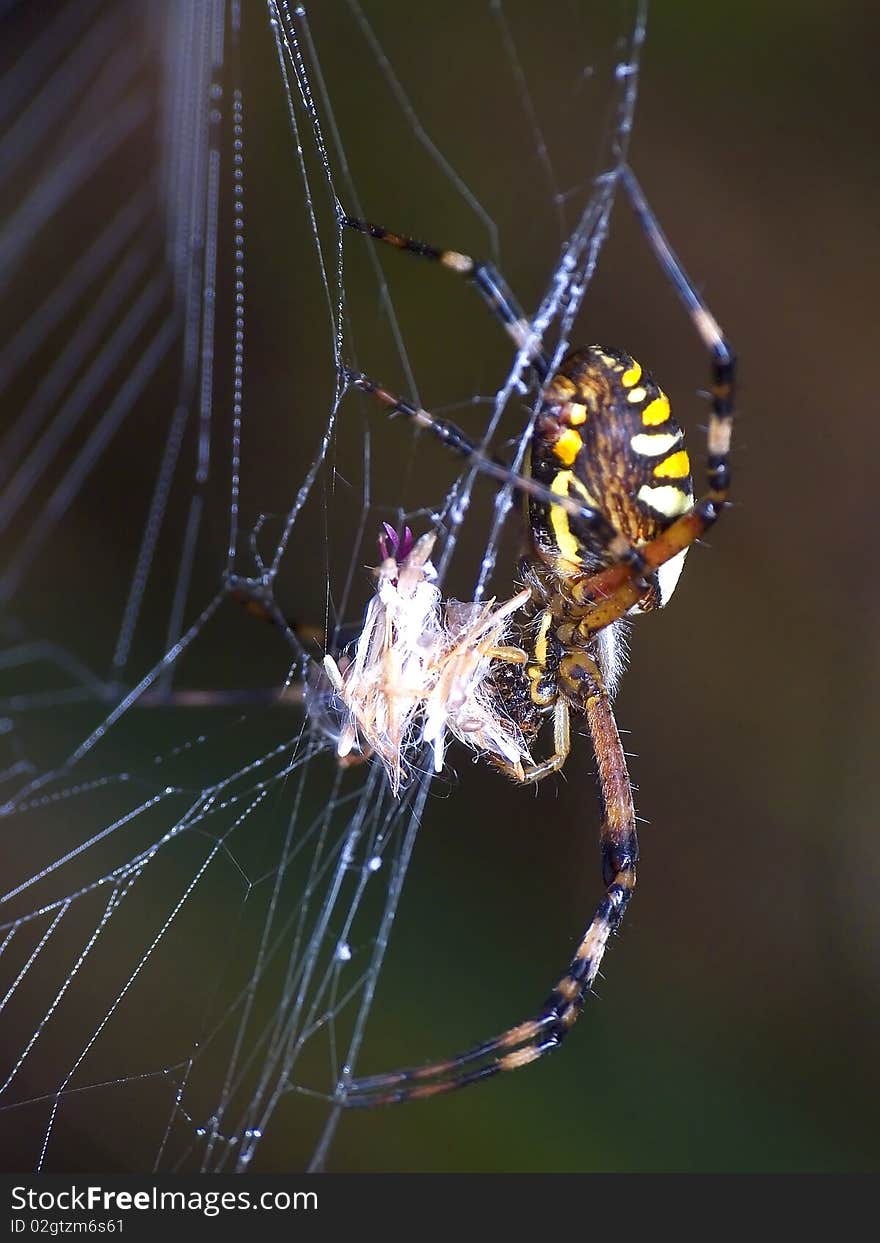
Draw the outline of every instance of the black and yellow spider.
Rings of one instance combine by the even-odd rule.
[[[619,665],[617,629],[625,615],[664,605],[674,588],[688,547],[712,525],[728,502],[735,360],[717,322],[683,271],[630,169],[623,168],[619,176],[655,255],[680,296],[712,358],[711,410],[708,427],[708,491],[695,504],[688,455],[665,394],[639,363],[621,351],[595,345],[570,351],[552,375],[547,357],[532,340],[532,327],[497,271],[458,252],[438,249],[349,217],[341,223],[375,239],[433,261],[469,279],[519,347],[527,349],[540,389],[528,477],[516,477],[498,460],[488,456],[457,427],[393,395],[365,376],[346,371],[343,379],[429,431],[480,469],[511,483],[526,496],[529,550],[520,570],[532,598],[518,619],[526,651],[506,653],[495,677],[498,696],[531,743],[547,717],[553,716],[554,751],[548,759],[524,769],[493,760],[518,781],[535,782],[563,766],[570,749],[569,717],[572,710],[585,716],[596,756],[604,813],[601,840],[605,893],[567,969],[536,1016],[450,1060],[351,1081],[340,1096],[348,1107],[363,1107],[433,1096],[530,1063],[559,1046],[574,1024],[597,975],[608,939],[619,925],[635,885],[638,848],[630,780],[611,705]]]

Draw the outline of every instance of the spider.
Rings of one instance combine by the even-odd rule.
[[[553,374],[526,317],[498,271],[457,251],[442,250],[358,219],[342,218],[343,226],[444,267],[470,281],[519,348],[526,349],[540,390],[528,476],[518,477],[471,441],[460,428],[394,395],[363,374],[344,371],[343,380],[429,432],[481,470],[507,482],[524,494],[528,549],[519,573],[531,595],[517,619],[526,650],[504,649],[494,679],[499,700],[531,744],[548,718],[552,719],[553,752],[533,765],[513,764],[496,755],[487,757],[517,782],[534,783],[561,769],[570,752],[570,713],[585,717],[595,754],[604,815],[601,830],[602,873],[606,891],[569,964],[537,1015],[448,1060],[343,1082],[339,1098],[346,1107],[367,1107],[435,1096],[532,1063],[559,1047],[573,1026],[595,981],[609,937],[618,929],[635,886],[638,848],[630,780],[611,704],[620,668],[620,626],[626,615],[663,606],[674,590],[687,549],[711,526],[728,503],[735,357],[717,322],[683,270],[631,170],[623,166],[619,177],[654,255],[677,292],[710,355],[712,375],[705,497],[694,502],[689,458],[666,396],[646,370],[625,352],[596,345],[570,350]]]

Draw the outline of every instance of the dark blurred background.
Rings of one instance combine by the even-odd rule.
[[[743,370],[734,460],[735,506],[690,561],[670,609],[638,623],[618,704],[643,821],[640,886],[584,1017],[562,1052],[531,1069],[431,1103],[343,1118],[328,1167],[343,1170],[864,1170],[877,1168],[878,872],[872,771],[878,739],[878,592],[874,552],[878,217],[876,16],[862,4],[677,4],[651,9],[630,158],[670,238],[738,350]],[[600,893],[596,797],[587,741],[579,737],[562,778],[522,791],[457,752],[429,798],[358,1067],[364,1074],[447,1054],[530,1014],[560,972]],[[376,36],[427,132],[497,226],[498,260],[528,310],[537,305],[608,142],[612,70],[632,25],[632,9],[612,4],[505,5],[535,115],[529,118],[497,20],[487,5],[447,4],[422,16],[391,2],[365,7]],[[330,317],[318,275],[278,67],[261,6],[246,6],[242,50],[246,117],[247,343],[242,525],[287,511],[323,433],[333,382]],[[11,602],[7,636],[53,641],[105,674],[128,587],[128,564],[140,538],[154,476],[155,438],[175,397],[175,361],[168,357],[90,486],[76,500]],[[341,405],[339,438],[298,526],[277,587],[282,608],[301,619],[334,620],[349,570],[355,570],[341,620],[355,620],[364,604],[377,520],[440,503],[459,466],[351,397]],[[370,54],[352,7],[311,12],[312,32],[352,175],[336,179],[343,207],[441,245],[493,255],[493,234],[428,150]],[[345,285],[357,364],[391,385],[478,430],[483,406],[507,375],[510,350],[476,298],[447,275],[390,253],[377,256],[395,304],[412,376],[393,344],[367,242],[345,238]],[[574,336],[627,348],[659,377],[700,456],[707,360],[621,198]],[[291,659],[281,636],[225,606],[182,663],[182,684],[277,685]],[[6,323],[15,324],[25,283],[45,281],[111,187],[153,158],[154,130],[149,115],[33,244],[6,301]],[[140,1138],[119,1123],[123,1093],[92,1097],[56,1150],[55,1168],[143,1168]],[[173,1000],[228,947],[226,900],[238,912],[242,894],[219,889],[189,951],[163,968],[168,1028],[185,1023]],[[186,498],[172,495],[159,583],[148,596],[132,667],[139,675],[163,651],[166,597],[176,577]],[[95,831],[112,813],[94,801],[36,814],[0,843],[10,872],[42,838]],[[189,745],[204,723],[170,713],[146,740],[121,732],[88,761],[99,772],[148,766],[152,749]],[[218,586],[226,543],[223,432],[187,620]],[[101,717],[56,712],[15,723],[13,753],[54,762]],[[448,588],[465,596],[483,551],[494,485],[479,482]],[[309,1148],[292,1115],[265,1137],[257,1169],[301,1166]],[[3,1119],[8,1164],[29,1166],[40,1126],[17,1110]],[[305,148],[332,275],[337,255],[318,160]],[[517,535],[510,526],[492,590],[509,594]],[[248,723],[255,754],[281,727],[277,716]],[[363,546],[355,543],[367,473],[372,507]],[[107,1076],[130,1074],[140,1055],[128,1044]],[[12,11],[9,38],[32,39],[28,15]],[[221,255],[218,305],[229,304],[230,264]],[[229,349],[218,363],[218,390],[228,395]],[[267,549],[279,538],[279,517],[263,527]],[[137,35],[132,17],[121,27],[120,50]],[[215,741],[209,762],[222,772],[226,751]],[[539,158],[534,119],[547,141],[548,162]],[[88,981],[100,1014],[101,976]],[[190,784],[207,782],[197,756]]]

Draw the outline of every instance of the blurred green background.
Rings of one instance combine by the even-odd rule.
[[[875,803],[878,677],[875,466],[878,227],[876,14],[855,4],[654,4],[650,16],[630,158],[670,238],[737,348],[743,369],[734,461],[735,507],[690,562],[670,609],[638,623],[618,704],[643,821],[639,889],[584,1016],[562,1052],[527,1071],[426,1104],[343,1117],[328,1168],[343,1170],[861,1170],[877,1168],[878,860]],[[458,753],[429,798],[358,1068],[366,1074],[449,1054],[530,1014],[561,971],[600,894],[596,799],[588,743],[580,737],[562,778],[524,792]],[[328,323],[279,76],[260,5],[244,8],[248,278],[243,523],[286,510],[322,435],[333,380]],[[497,21],[487,5],[449,3],[421,14],[391,2],[366,7],[378,39],[431,138],[495,223],[504,274],[529,310],[541,298],[565,233]],[[364,602],[377,518],[439,504],[458,464],[350,397],[341,407],[339,438],[297,530],[278,588],[287,613],[322,621],[329,573],[331,617],[355,555],[354,590],[344,620],[356,619]],[[340,4],[309,15],[360,204],[338,176],[343,207],[444,246],[492,254],[492,233],[423,144],[368,52],[353,10]],[[15,602],[17,624],[105,669],[127,587],[112,571],[136,549],[153,474],[137,472],[175,389],[171,366],[95,486],[71,512]],[[572,224],[607,138],[611,72],[632,17],[626,5],[504,5],[550,162]],[[621,199],[574,337],[627,348],[659,377],[700,456],[706,359]],[[380,254],[420,399],[474,430],[482,426],[473,394],[491,395],[506,376],[510,351],[475,296],[445,274],[393,254]],[[283,640],[230,610],[209,626],[181,670],[182,684],[276,685],[289,663]],[[408,392],[365,242],[345,238],[346,288],[357,365]],[[84,1106],[55,1153],[56,1168],[142,1168],[141,1137],[116,1125],[132,1100],[121,1091]],[[179,998],[233,943],[242,893],[219,886],[188,952],[163,967],[168,1012],[153,1023],[183,1028]],[[126,733],[95,757],[95,771],[143,765],[150,750],[195,738],[202,723],[179,717],[134,744]],[[483,553],[493,485],[479,482],[449,586],[463,596]],[[223,564],[225,484],[219,469],[190,612],[209,596]],[[282,1109],[256,1168],[301,1166],[314,1136]],[[107,819],[96,802],[28,822],[26,845]],[[23,746],[51,751],[84,727],[56,715],[41,719]],[[27,1165],[35,1134],[21,1112],[6,1115],[8,1163]],[[305,144],[332,274],[336,247],[317,162]],[[492,589],[508,595],[517,540],[512,523]],[[75,212],[32,257],[31,274],[54,261]],[[280,727],[278,715],[246,725],[255,755]],[[353,550],[367,472],[372,506],[366,547]],[[141,1055],[127,1045],[109,1076],[125,1074],[156,1038],[145,1026]],[[164,620],[158,587],[144,618],[160,646]],[[21,839],[6,837],[7,866],[21,866]],[[143,133],[119,166],[144,160]],[[170,530],[180,530],[185,504],[172,499]],[[163,550],[172,582],[180,540]],[[215,740],[210,761],[222,772],[226,754]]]

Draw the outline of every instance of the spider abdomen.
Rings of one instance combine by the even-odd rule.
[[[597,511],[634,548],[654,538],[694,504],[691,470],[681,427],[673,417],[667,396],[638,362],[625,353],[596,345],[569,352],[546,388],[544,405],[537,421],[531,459],[532,476],[550,490]],[[614,559],[607,546],[607,536],[571,515],[568,509],[532,496],[529,501],[529,522],[537,554],[563,578],[579,571],[591,572]]]

